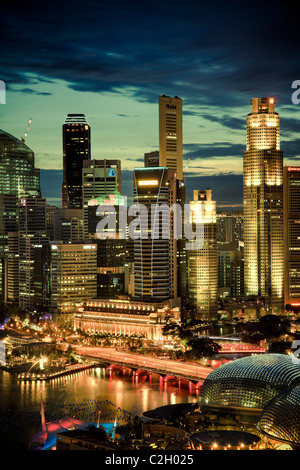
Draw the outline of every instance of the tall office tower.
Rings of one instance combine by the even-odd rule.
[[[174,172],[173,176],[177,181],[172,184],[176,186],[176,192],[174,195],[175,201],[184,208],[185,201],[185,183],[183,175],[183,137],[182,114],[182,99],[176,96],[172,97],[164,95],[159,97],[159,167],[164,167]],[[176,280],[174,284],[172,298],[181,298],[182,321],[186,315],[186,293],[187,285],[186,262],[185,242],[183,238],[176,241],[176,259],[177,266],[174,272],[176,272]]]
[[[144,167],[158,167],[159,165],[159,151],[151,151],[153,152],[145,153],[144,156]]]
[[[281,313],[283,306],[283,279],[284,275],[283,268],[284,263],[283,254],[283,153],[280,149],[280,119],[278,114],[275,110],[275,98],[253,98],[252,103],[252,111],[247,117],[247,144],[243,159],[244,165],[243,171],[244,179],[244,256],[245,295],[264,297],[266,308],[276,313]]]
[[[300,167],[289,167],[285,166],[284,169],[284,228],[284,274],[284,294],[285,304],[299,309],[300,305]]]
[[[84,114],[68,114],[62,127],[63,143],[63,172],[62,195],[62,204],[63,208],[82,208],[82,174],[83,162],[90,159],[90,127]]]
[[[119,196],[122,190],[121,185],[121,160],[105,160],[90,160],[83,162],[82,177],[82,192],[84,217],[84,235],[85,239],[91,238],[95,238],[95,230],[89,231],[89,218],[90,220],[90,228],[94,226],[91,221],[95,220],[96,212],[100,199],[103,201],[103,197],[108,197],[112,195]]]
[[[69,314],[74,314],[75,310],[75,303],[82,302],[97,297],[97,249],[96,244],[68,244],[51,242],[51,267],[52,289],[51,303],[53,311],[60,314],[64,313]]]
[[[195,244],[195,250],[192,246],[187,252],[188,280],[188,299],[189,303],[194,309],[196,319],[201,320],[215,320],[217,316],[218,305],[217,301],[218,279],[218,263],[217,244],[216,221],[216,202],[212,200],[212,190],[195,190],[193,193],[193,201],[190,202],[191,210],[191,222],[194,223],[198,220],[203,220],[203,243],[202,247],[197,247],[197,240],[191,240],[191,245]]]
[[[177,221],[177,213],[168,209],[177,202],[177,189],[178,181],[173,171],[160,167],[155,168],[138,168],[134,170],[134,203],[137,210],[138,229],[137,234],[138,238],[134,240],[134,271],[135,281],[134,298],[142,301],[159,302],[170,301],[173,306],[178,302],[178,274],[177,251],[177,240],[174,232]]]
[[[20,140],[4,131],[0,129],[0,295],[4,294],[4,278],[2,268],[4,262],[4,258],[8,248],[8,232],[13,232],[17,231],[17,215],[18,201],[22,198],[32,195],[36,196],[40,196],[40,170],[35,168],[33,151],[27,146],[23,140]]]
[[[183,180],[183,143],[182,120],[182,99],[178,97],[170,97],[165,95],[159,96],[159,167],[165,167],[176,172],[176,176],[179,180]]]
[[[48,306],[50,299],[49,252],[49,239],[46,232],[46,200],[42,198],[31,196],[20,200],[18,211],[18,232],[9,232],[9,247],[7,263],[7,301],[18,301],[19,305],[23,310],[28,311],[38,306]],[[12,289],[18,285],[15,291]]]
[[[98,238],[97,233],[97,226],[102,217],[97,215],[98,206],[105,205],[111,206],[116,215],[116,232],[119,233],[119,207],[124,204],[124,199],[121,195],[122,188],[121,183],[121,160],[92,160],[84,162],[82,174],[83,182],[84,231],[85,240],[92,239],[97,246],[97,296],[100,298],[115,298],[116,296],[124,294],[124,274],[125,252],[125,232],[123,237],[111,237],[109,233],[107,238],[103,239]]]

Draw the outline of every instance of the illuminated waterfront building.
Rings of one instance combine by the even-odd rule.
[[[285,304],[298,308],[300,307],[300,167],[284,167],[284,242],[284,265],[285,269],[284,286],[284,290]]]
[[[63,313],[74,313],[76,302],[81,302],[97,296],[97,248],[96,244],[68,244],[51,242],[51,282],[52,294],[51,305],[54,312]]]
[[[164,95],[159,97],[159,167],[166,167],[171,170],[174,170],[178,179],[183,180],[183,155],[182,108],[182,99],[176,96],[172,97]]]
[[[266,307],[271,309],[274,313],[283,311],[283,279],[284,275],[283,266],[284,262],[283,257],[283,153],[280,149],[280,141],[279,116],[275,109],[275,98],[253,98],[252,103],[252,111],[247,117],[247,144],[243,159],[244,163],[243,173],[244,177],[244,260],[245,294],[251,296],[264,296]]]
[[[195,190],[193,193],[193,201],[190,202],[190,215],[192,223],[203,222],[203,242],[198,248],[196,239],[190,242],[191,247],[187,252],[188,290],[188,302],[195,310],[196,319],[207,320],[217,319],[217,315],[218,267],[217,243],[216,226],[216,202],[212,200],[212,190]],[[195,245],[195,250],[192,246]]]
[[[163,303],[143,302],[130,300],[125,298],[117,299],[91,299],[76,306],[76,312],[74,318],[74,328],[91,333],[97,333],[130,336],[135,335],[142,336],[150,340],[157,341],[162,341],[167,338],[163,335],[163,328],[167,319],[180,320],[180,312],[178,308],[171,309]]]
[[[84,114],[68,114],[62,127],[63,143],[63,172],[62,195],[62,208],[82,208],[82,174],[83,162],[90,159],[90,127]]]

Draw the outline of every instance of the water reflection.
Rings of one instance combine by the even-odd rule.
[[[102,402],[106,400],[135,415],[139,415],[143,412],[163,405],[197,401],[198,393],[194,385],[186,381],[174,382],[165,380],[157,374],[153,373],[149,374],[142,373],[134,374],[128,369],[115,369],[109,370],[102,367],[79,372],[72,375],[57,378],[49,382],[39,381],[34,382],[18,381],[17,377],[6,372],[0,370],[0,404],[2,436],[1,445],[3,447],[3,439],[8,438],[9,432],[14,432],[14,439],[16,431],[22,431],[22,439],[28,440],[32,434],[40,429],[40,410],[42,393],[46,417],[48,421],[63,417],[75,411],[75,417],[83,419],[85,414],[97,412],[95,402]],[[11,418],[10,409],[16,414]],[[9,413],[9,421],[4,422]]]

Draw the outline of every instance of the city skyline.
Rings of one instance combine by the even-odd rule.
[[[281,119],[281,144],[286,164],[296,164],[299,153],[299,106],[291,102],[292,82],[298,78],[295,31],[292,13],[286,6],[259,4],[259,10],[247,10],[233,2],[211,6],[205,2],[185,6],[176,1],[162,5],[152,1],[151,8],[136,2],[102,4],[98,10],[93,2],[86,3],[83,13],[75,2],[72,6],[53,4],[53,8],[45,13],[44,6],[34,2],[24,8],[3,7],[2,23],[3,39],[3,56],[0,77],[6,84],[6,105],[0,105],[0,128],[20,138],[24,135],[29,119],[33,119],[25,142],[35,153],[37,167],[42,169],[43,196],[60,205],[61,194],[47,193],[53,179],[60,178],[63,163],[61,127],[68,113],[84,113],[91,127],[91,159],[120,159],[122,163],[123,182],[137,165],[143,166],[144,153],[158,149],[158,97],[163,94],[182,97],[183,103],[183,132],[184,174],[191,182],[191,191],[200,187],[213,187],[218,205],[238,206],[237,194],[231,196],[232,181],[236,179],[235,193],[241,186],[238,182],[242,174],[243,153],[245,146],[246,117],[252,97],[274,96]]]

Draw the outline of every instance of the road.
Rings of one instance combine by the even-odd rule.
[[[165,375],[169,375],[194,381],[202,381],[214,370],[213,368],[185,362],[171,360],[162,358],[158,358],[151,356],[141,355],[125,351],[119,351],[111,348],[95,347],[84,347],[80,346],[76,348],[79,354],[95,359],[103,360],[104,363],[114,364],[131,368],[150,371]]]

